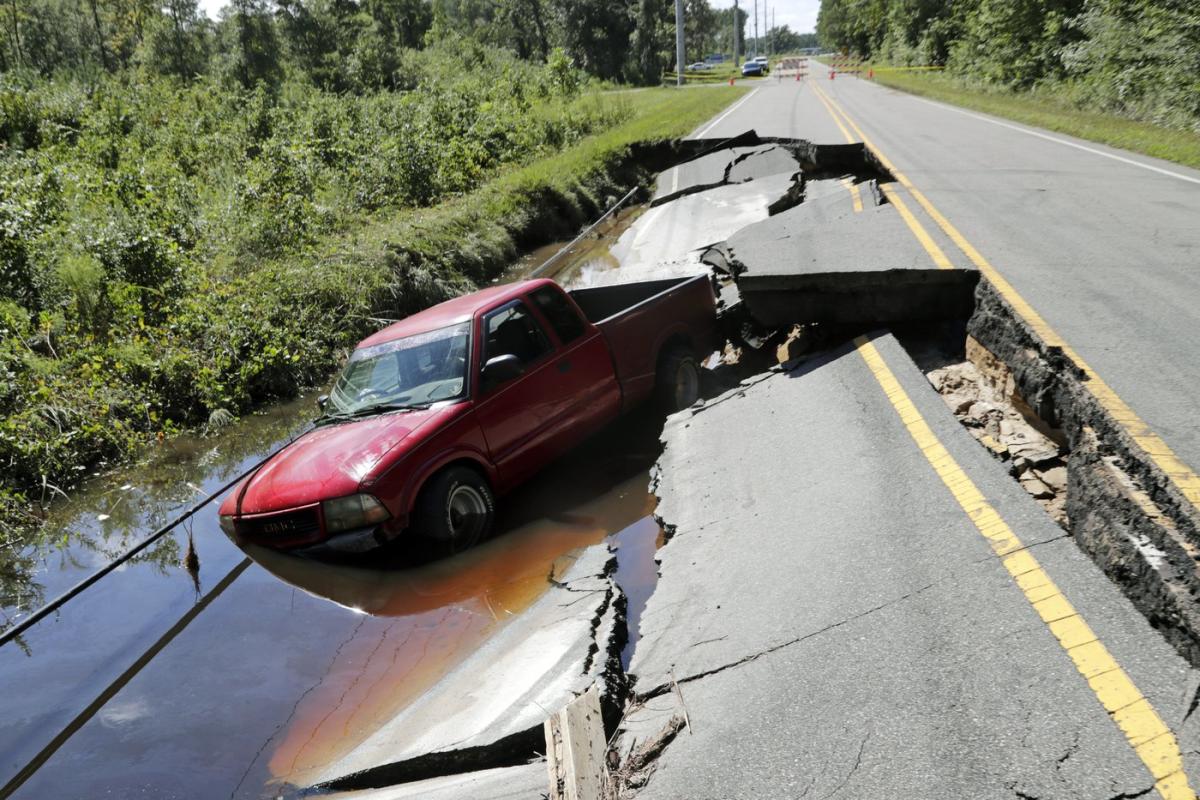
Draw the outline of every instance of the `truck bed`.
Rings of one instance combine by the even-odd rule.
[[[665,346],[676,341],[686,343],[698,360],[704,358],[717,346],[714,294],[708,275],[666,279],[573,290],[569,293],[585,316],[599,328],[607,340],[613,356],[615,373],[623,391],[623,405],[628,409],[646,399],[653,391],[658,360]]]

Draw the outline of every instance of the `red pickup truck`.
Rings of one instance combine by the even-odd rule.
[[[548,279],[492,287],[439,304],[381,330],[359,344],[322,405],[324,413],[313,429],[274,455],[234,489],[219,508],[221,528],[235,540],[293,551],[367,551],[408,531],[444,553],[468,547],[488,534],[494,515],[494,497],[512,489],[555,458],[630,409],[655,396],[670,410],[688,406],[698,397],[698,358],[717,347],[714,293],[707,276],[565,291]]]

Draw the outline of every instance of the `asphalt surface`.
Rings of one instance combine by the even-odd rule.
[[[745,227],[729,238],[728,242],[747,278],[772,277],[854,272],[871,272],[896,269],[934,269],[926,252],[913,237],[892,204],[876,205],[868,186],[858,186],[859,206],[855,207],[851,191],[837,179],[807,181],[804,202],[754,225]]]
[[[637,692],[653,696],[626,724],[643,741],[672,714],[687,713],[692,728],[669,744],[641,798],[802,797],[1004,797],[1107,798],[1145,792],[1155,781],[1058,642],[921,452],[862,356],[850,345],[785,373],[773,373],[667,422],[657,490],[660,516],[676,530],[660,554],[660,581],[641,619],[642,640],[631,664]],[[890,335],[873,342],[938,439],[1047,572],[1178,736],[1192,782],[1200,773],[1200,720],[1184,718],[1200,679],[1051,519],[960,426],[922,374]]]
[[[1194,333],[1200,326],[1200,183],[1200,171],[921,99],[852,77],[829,79],[827,71],[814,67],[808,82],[761,82],[755,92],[728,115],[697,130],[707,137],[728,137],[753,127],[760,135],[797,137],[825,143],[843,143],[847,138],[815,91],[814,84],[849,115],[868,138],[886,154],[1126,403],[1194,470],[1200,469],[1200,425],[1196,424],[1194,388],[1200,381],[1200,360]],[[963,258],[911,198],[907,204],[957,267]]]

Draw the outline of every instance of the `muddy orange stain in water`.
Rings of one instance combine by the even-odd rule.
[[[642,472],[611,487],[599,497],[564,512],[514,526],[484,544],[456,557],[414,569],[379,571],[327,565],[259,552],[254,553],[264,567],[311,594],[323,596],[367,615],[341,644],[331,642],[332,662],[324,679],[301,701],[268,765],[274,779],[301,787],[376,731],[474,652],[484,641],[550,589],[549,577],[557,579],[567,572],[581,548],[597,543],[652,512],[654,501],[646,492],[646,474]],[[521,516],[521,510],[506,509],[505,517]],[[529,506],[538,498],[521,498]]]

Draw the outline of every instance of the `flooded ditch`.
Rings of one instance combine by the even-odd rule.
[[[237,549],[217,528],[213,504],[0,650],[0,680],[6,688],[4,724],[0,726],[0,797],[91,797],[98,791],[119,795],[257,797],[291,793],[309,784],[456,669],[555,587],[582,554],[596,548],[621,552],[616,582],[636,603],[653,589],[657,533],[647,475],[658,453],[661,416],[640,412],[620,422],[508,497],[501,505],[494,538],[453,558],[413,567],[399,551],[339,565],[305,560],[258,548]],[[142,463],[99,476],[54,509],[39,542],[0,576],[4,612],[11,621],[69,588],[162,524],[278,448],[315,416],[312,394],[242,420],[210,437],[183,437],[152,449]],[[593,255],[617,238],[642,211],[636,207],[622,213],[592,241],[559,262],[559,279],[598,267]],[[539,259],[532,257],[509,273],[514,280]],[[624,645],[627,660],[637,638]]]

